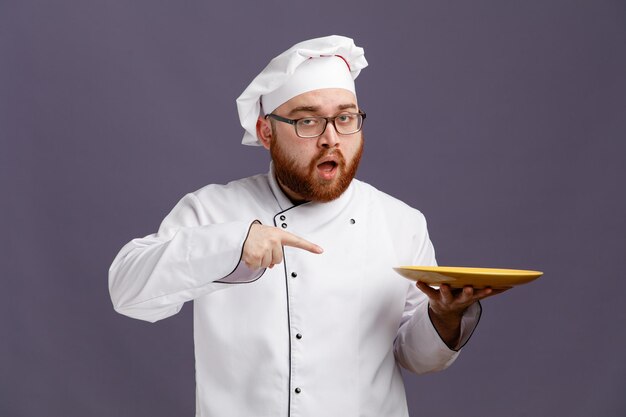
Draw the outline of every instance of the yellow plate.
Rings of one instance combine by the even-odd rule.
[[[490,287],[495,289],[509,287],[524,284],[534,280],[542,275],[544,272],[528,270],[503,269],[483,268],[451,267],[433,267],[411,266],[401,266],[393,269],[406,278],[416,281],[421,281],[431,285],[449,284],[452,288],[461,288],[468,285],[478,288]]]

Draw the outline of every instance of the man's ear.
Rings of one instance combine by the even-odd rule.
[[[270,149],[270,145],[272,136],[272,128],[269,120],[262,117],[258,117],[256,125],[256,130],[257,136],[261,143],[266,149]]]

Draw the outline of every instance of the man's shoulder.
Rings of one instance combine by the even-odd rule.
[[[260,174],[231,181],[225,184],[208,184],[197,190],[192,193],[199,198],[210,197],[212,198],[221,196],[226,197],[232,194],[240,195],[242,193],[248,193],[253,194],[258,193],[262,193],[269,190],[268,174]]]
[[[409,205],[403,201],[385,192],[378,189],[372,185],[363,181],[355,179],[354,181],[355,189],[360,196],[367,198],[372,208],[380,209],[389,214],[394,214],[402,216],[409,216],[423,219],[424,217],[421,211]]]
[[[190,194],[202,204],[221,205],[233,207],[233,205],[241,204],[243,201],[254,202],[264,201],[271,192],[267,174],[260,174],[231,181],[225,184],[208,184]]]
[[[390,237],[389,242],[394,246],[394,250],[401,262],[409,264],[413,263],[415,254],[419,252],[428,240],[428,229],[426,219],[422,212],[401,200],[366,183],[359,181],[354,184],[357,191],[364,199],[358,203],[367,207],[369,220],[373,222],[372,227],[376,226]]]

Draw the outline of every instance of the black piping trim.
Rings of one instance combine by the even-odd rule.
[[[288,364],[288,393],[287,416],[291,416],[291,398],[292,392],[291,388],[292,372],[291,373],[292,365],[292,343],[290,317],[289,290],[289,278],[287,272],[286,257],[285,259],[284,247],[282,248],[283,256],[283,262],[285,281],[286,300],[287,310],[287,324],[289,349]],[[273,222],[275,227],[277,227],[276,217],[290,210],[300,206],[293,206],[277,213],[273,217]]]
[[[443,339],[441,335],[434,324],[430,315],[430,304],[429,302],[427,310],[429,321],[430,319],[431,324],[437,333],[443,343],[452,351],[457,352],[461,350],[469,341],[473,335],[480,321],[480,319],[482,315],[482,306],[479,300],[478,301],[479,313],[478,318],[476,324],[472,330],[472,331],[466,341],[457,349],[451,349]]]
[[[264,274],[268,268],[265,268],[261,274],[256,278],[249,281],[229,282],[220,281],[227,278],[235,272],[239,266],[242,260],[243,254],[243,248],[248,237],[250,233],[251,227],[255,224],[263,224],[257,219],[252,222],[249,227],[246,236],[242,245],[240,257],[234,268],[230,273],[223,277],[218,280],[213,281],[213,282],[222,284],[233,285],[245,284],[254,282],[261,278]]]
[[[289,372],[288,375],[288,402],[287,406],[288,410],[287,416],[291,415],[290,411],[291,403],[291,384],[292,354],[291,326],[290,321],[290,314],[289,291],[287,269],[284,251],[284,247],[282,248],[283,256],[283,261],[285,281],[286,300],[287,312],[287,319],[288,341],[289,348],[288,365]]]

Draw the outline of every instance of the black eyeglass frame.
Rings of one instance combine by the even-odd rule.
[[[294,126],[294,129],[298,137],[306,139],[312,138],[316,138],[324,134],[329,122],[331,122],[336,132],[341,135],[351,135],[357,133],[362,130],[363,122],[366,117],[366,113],[360,110],[356,113],[342,113],[332,117],[316,116],[312,116],[295,119],[290,119],[271,113],[264,116],[265,119],[271,117],[271,118]],[[301,120],[308,119],[312,118],[324,119],[326,123],[321,133],[315,136],[301,136],[298,131],[297,127],[297,123]],[[335,119],[345,115],[361,115],[361,122],[358,130],[350,133],[342,133],[337,130],[335,123]]]

